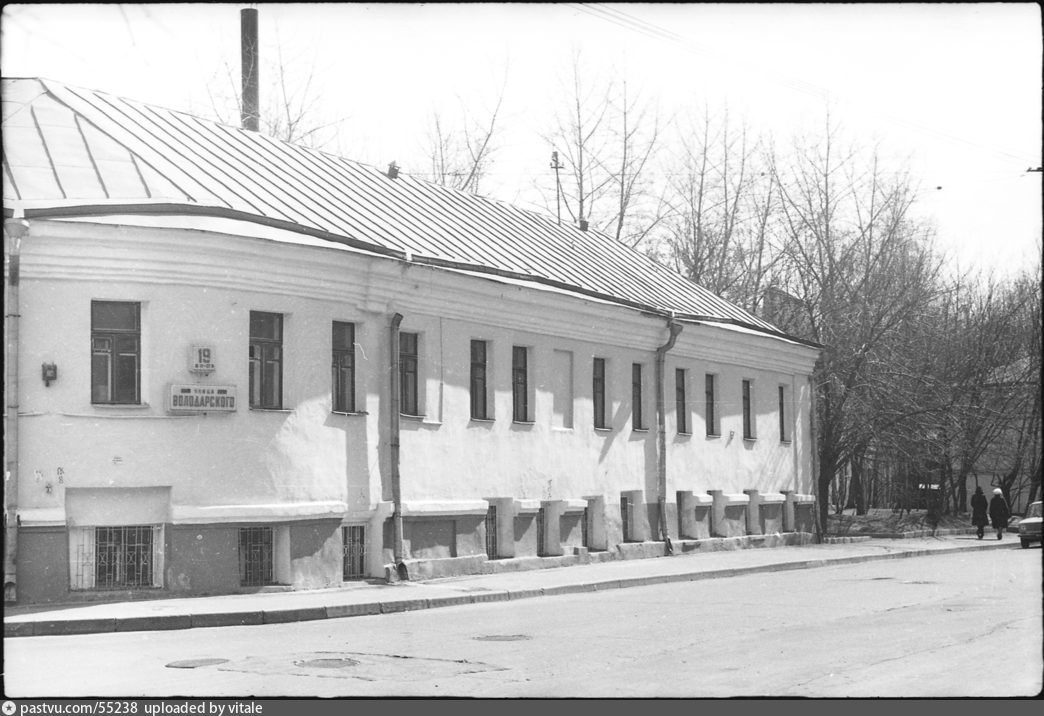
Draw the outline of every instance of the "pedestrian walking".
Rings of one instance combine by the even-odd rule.
[[[998,540],[1002,539],[1003,532],[1007,525],[1010,515],[1010,511],[1000,488],[995,488],[993,491],[994,495],[989,504],[989,516],[993,527],[996,531]]]
[[[972,523],[977,529],[977,538],[982,539],[984,535],[984,530],[989,521],[988,518],[988,502],[980,486],[977,486],[970,502],[972,510]]]

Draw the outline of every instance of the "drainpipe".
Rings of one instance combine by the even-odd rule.
[[[18,398],[19,306],[20,245],[22,240],[28,234],[29,224],[22,216],[21,210],[16,209],[14,218],[5,221],[4,228],[7,236],[8,272],[6,303],[8,310],[5,316],[7,380],[4,393],[7,397],[5,435],[4,528],[5,538],[4,561],[4,603],[17,602],[17,547],[19,526],[17,517],[19,469],[18,456],[18,420],[19,402]]]
[[[661,537],[665,544],[665,555],[673,555],[673,547],[670,540],[667,516],[666,497],[667,484],[666,479],[665,376],[665,355],[674,345],[678,336],[682,330],[683,326],[675,322],[673,312],[671,312],[668,322],[669,337],[668,342],[656,349],[655,372],[657,404],[658,444],[657,466],[658,476],[658,500],[660,529]]]
[[[390,338],[390,435],[390,468],[393,504],[393,549],[394,561],[400,580],[409,578],[403,561],[403,534],[400,465],[400,407],[399,334],[399,327],[403,318],[401,314],[395,313],[391,319]]]

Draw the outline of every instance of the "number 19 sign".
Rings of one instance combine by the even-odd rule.
[[[204,374],[208,374],[215,371],[216,367],[215,362],[215,352],[213,347],[209,345],[192,345],[190,352],[189,370],[193,373]]]

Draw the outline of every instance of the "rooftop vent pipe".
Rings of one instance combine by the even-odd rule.
[[[399,172],[399,168],[397,164],[393,160],[388,166],[387,172],[387,176],[391,179],[397,179]]]
[[[589,226],[588,220],[581,218],[579,221],[579,227],[581,231],[587,231]]]
[[[255,131],[259,131],[259,57],[258,34],[258,11],[253,8],[241,9],[241,67],[242,85],[241,124],[244,129]]]

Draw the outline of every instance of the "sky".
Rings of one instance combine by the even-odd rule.
[[[1041,167],[1041,10],[1033,3],[934,4],[401,4],[212,4],[5,4],[0,22],[0,69],[5,77],[41,77],[205,116],[215,114],[215,97],[228,96],[239,72],[239,10],[245,6],[258,8],[263,72],[281,57],[290,79],[310,77],[316,115],[335,123],[336,137],[324,148],[379,167],[395,160],[408,172],[425,144],[433,110],[452,120],[465,107],[476,116],[491,110],[503,93],[496,165],[484,192],[526,206],[535,206],[534,185],[553,182],[547,133],[577,52],[592,72],[625,76],[629,87],[656,101],[664,117],[679,117],[701,103],[720,108],[779,139],[822,128],[827,109],[849,138],[882,148],[888,158],[908,165],[919,188],[918,210],[937,226],[938,245],[964,269],[1007,274],[1039,261],[1041,240],[1041,173],[1026,170]]]

